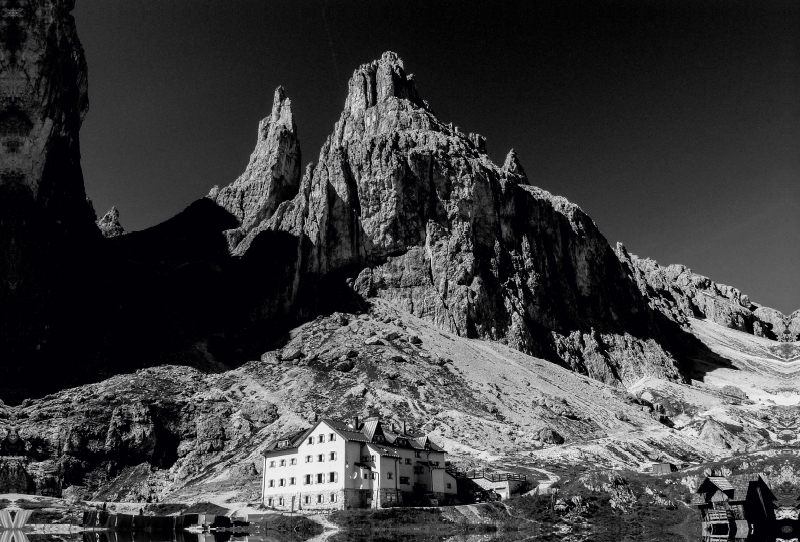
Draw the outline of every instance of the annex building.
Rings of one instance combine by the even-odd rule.
[[[308,429],[279,437],[262,452],[264,457],[262,489],[262,501],[266,506],[285,510],[363,508],[377,508],[413,505],[453,499],[457,492],[457,480],[445,470],[445,450],[430,440],[427,435],[409,432],[403,427],[386,427],[377,419],[368,419],[362,422],[357,417],[348,422],[322,419]]]

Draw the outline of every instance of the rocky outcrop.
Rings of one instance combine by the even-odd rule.
[[[620,382],[650,374],[680,379],[674,359],[663,349],[663,338],[647,305],[596,225],[574,204],[531,186],[513,150],[502,168],[492,163],[485,151],[485,139],[438,120],[395,54],[386,52],[380,60],[359,67],[351,79],[343,113],[321,151],[319,162],[302,177],[296,198],[280,203],[259,230],[284,237],[281,253],[297,255],[285,268],[282,291],[269,293],[259,312],[266,319],[313,312],[309,307],[325,294],[313,286],[326,278],[348,279],[353,290],[364,298],[379,297],[461,336],[498,340],[528,353],[548,357],[601,379]],[[241,179],[209,196],[235,214],[242,183]],[[265,234],[261,248],[255,240],[238,244],[233,251],[254,259],[259,252],[278,253]],[[565,347],[573,333],[603,335],[602,346],[588,351],[582,347]],[[244,176],[255,194],[268,193],[276,177],[270,173],[255,180],[250,165]],[[646,361],[621,371],[611,366],[634,356],[620,349],[632,344],[638,353],[649,352]],[[270,164],[294,163],[290,147],[270,145]]]
[[[699,275],[682,265],[661,266],[653,260],[640,258],[629,253],[622,244],[618,243],[616,249],[617,256],[628,269],[643,296],[647,299],[651,306],[674,321],[683,324],[690,318],[702,318],[733,329],[772,339],[795,340],[800,336],[800,321],[795,313],[788,318],[778,311],[752,303],[746,295],[736,288],[714,282],[707,277]]]
[[[97,226],[100,230],[104,238],[110,238],[117,237],[126,233],[127,233],[119,221],[119,211],[113,206],[108,212],[96,221]]]
[[[520,184],[528,184],[528,178],[520,162],[514,149],[511,149],[507,155],[502,168],[504,173],[511,179],[515,180]]]
[[[259,227],[271,217],[280,203],[294,197],[298,191],[301,173],[301,155],[296,126],[293,119],[290,100],[286,96],[283,86],[275,90],[272,113],[259,124],[257,142],[245,172],[233,183],[221,189],[215,186],[207,196],[228,211],[240,221],[240,227],[226,231],[231,253],[242,254],[238,246],[244,242],[244,247],[248,246],[253,237],[259,233]]]

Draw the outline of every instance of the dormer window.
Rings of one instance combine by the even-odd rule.
[[[375,435],[375,441],[378,442],[384,442],[384,440],[385,440],[383,435]]]
[[[289,440],[287,439],[285,439],[278,442],[277,448],[284,448],[289,447]]]
[[[408,445],[408,441],[406,439],[402,438],[397,438],[396,440],[396,444],[401,446],[405,446]]]

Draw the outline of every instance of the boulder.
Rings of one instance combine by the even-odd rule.
[[[564,443],[564,439],[558,432],[553,429],[548,428],[544,428],[539,431],[538,436],[538,440],[545,443],[559,445]]]

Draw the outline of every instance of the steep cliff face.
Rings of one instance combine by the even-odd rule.
[[[27,378],[58,381],[74,358],[84,361],[92,357],[80,345],[93,342],[87,336],[94,328],[92,316],[101,310],[87,293],[96,281],[94,262],[89,258],[101,237],[94,224],[94,216],[86,197],[80,163],[79,130],[88,108],[86,63],[71,14],[75,0],[17,0],[0,2],[0,251],[0,356],[3,375],[0,391],[5,399],[26,387]]]
[[[532,186],[513,150],[500,168],[486,155],[486,139],[476,134],[465,134],[439,120],[418,93],[413,77],[406,74],[401,59],[389,52],[379,60],[359,67],[351,79],[343,113],[321,151],[319,162],[305,172],[295,198],[278,203],[273,215],[241,212],[230,201],[243,201],[243,179],[209,196],[243,219],[242,231],[270,231],[270,235],[289,234],[285,250],[297,255],[286,272],[285,291],[268,295],[260,311],[265,319],[296,310],[320,296],[309,294],[315,282],[332,275],[345,280],[363,298],[378,297],[461,336],[498,340],[522,351],[548,357],[601,380],[627,383],[649,373],[680,379],[676,364],[660,343],[664,340],[650,310],[598,228],[576,205]],[[272,137],[268,148],[257,148],[251,165],[261,156],[270,156],[268,164],[295,164],[293,148]],[[252,193],[268,193],[275,182],[274,165],[267,175],[254,175],[250,166],[244,176]],[[235,245],[234,253],[253,258],[256,253],[273,250],[266,241],[260,249],[254,237]],[[280,103],[278,90],[272,120]]]
[[[53,220],[58,220],[65,231],[86,226],[89,217],[79,160],[78,132],[88,108],[86,63],[70,12],[75,0],[42,1],[34,0],[3,1],[3,15],[0,20],[2,45],[2,86],[2,110],[0,114],[0,135],[4,141],[0,149],[0,186],[6,196],[12,190],[31,200]]]

